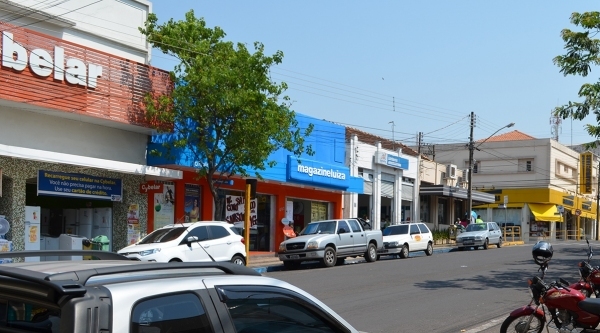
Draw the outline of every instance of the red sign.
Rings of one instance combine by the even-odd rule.
[[[144,194],[149,193],[162,192],[163,190],[163,184],[159,183],[158,184],[152,183],[143,183],[141,184],[140,185],[140,193]]]
[[[581,210],[580,209],[576,209],[575,211],[575,215],[578,216],[582,215],[581,214]]]

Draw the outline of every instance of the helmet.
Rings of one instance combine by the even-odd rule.
[[[534,260],[536,264],[541,265],[545,264],[550,261],[553,255],[553,249],[551,244],[545,241],[539,241],[532,247],[532,255]]]

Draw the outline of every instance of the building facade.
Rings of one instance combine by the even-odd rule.
[[[146,228],[146,196],[140,193],[139,186],[149,179],[175,179],[183,177],[181,171],[150,167],[146,163],[146,145],[151,129],[145,118],[142,100],[146,92],[167,93],[171,86],[168,73],[149,66],[150,48],[137,29],[151,10],[150,2],[141,0],[124,0],[94,4],[90,1],[66,2],[42,10],[21,5],[26,0],[0,3],[0,16],[12,20],[0,22],[2,57],[0,72],[0,116],[3,120],[0,124],[0,213],[9,223],[10,231],[4,236],[11,241],[15,250],[57,247],[56,238],[62,234],[74,234],[87,238],[101,234],[107,237],[113,250],[126,246],[132,236],[141,234]]]

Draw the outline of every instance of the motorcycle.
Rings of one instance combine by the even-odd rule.
[[[504,321],[500,329],[500,333],[515,332],[521,333],[528,332],[534,332],[541,333],[545,326],[547,330],[551,328],[561,333],[588,332],[600,332],[595,329],[600,323],[600,299],[592,298],[587,298],[585,294],[574,288],[569,287],[569,283],[562,279],[547,284],[544,279],[552,253],[552,248],[550,244],[542,241],[533,246],[534,261],[540,266],[541,276],[536,276],[528,280],[531,300],[527,305],[512,311]]]
[[[593,267],[590,263],[593,256],[592,248],[588,240],[586,238],[586,242],[588,246],[588,257],[587,261],[582,261],[578,263],[580,277],[579,281],[570,285],[569,287],[576,289],[584,293],[587,297],[591,297],[593,294],[596,298],[600,298],[600,266]]]

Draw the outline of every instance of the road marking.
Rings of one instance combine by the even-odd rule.
[[[468,333],[475,333],[483,331],[487,329],[498,325],[502,323],[506,317],[502,316],[491,320],[487,323],[481,325],[477,327],[469,329],[470,330],[461,330],[461,332]]]

